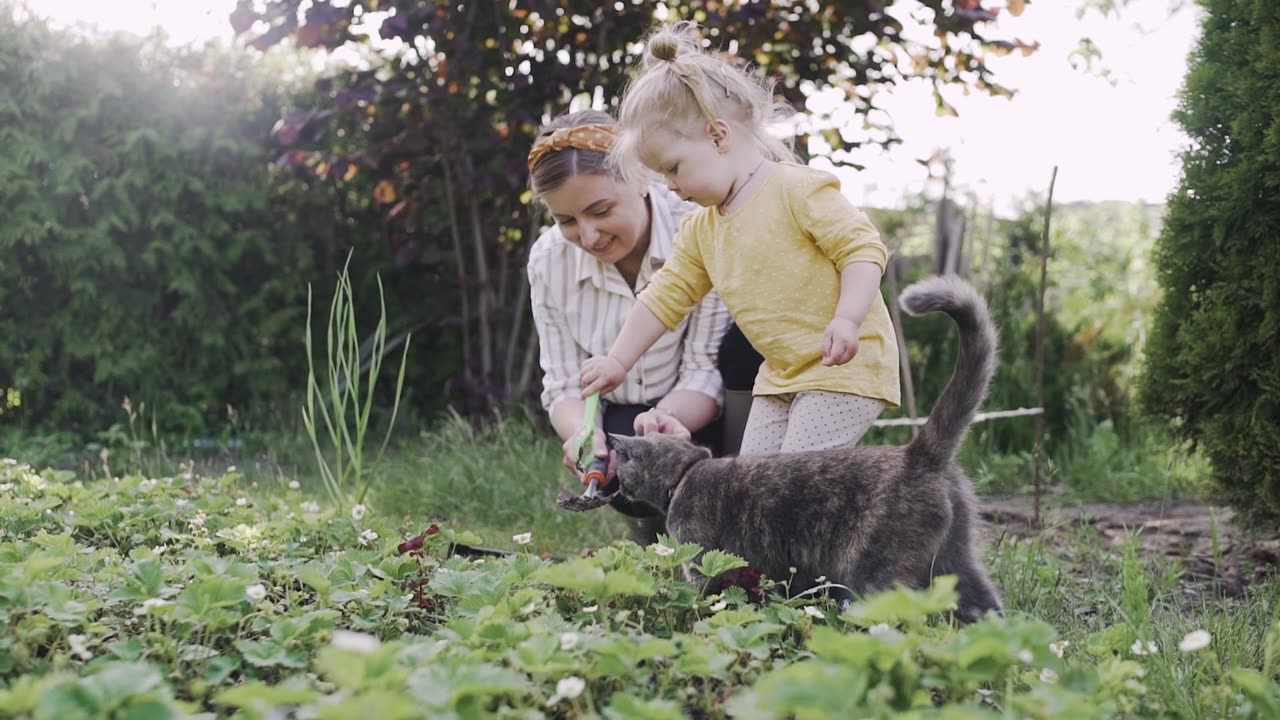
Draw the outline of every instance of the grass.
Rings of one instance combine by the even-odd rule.
[[[528,550],[574,554],[585,547],[597,547],[626,536],[620,516],[615,512],[573,513],[557,509],[553,503],[559,491],[581,492],[571,475],[560,463],[560,442],[527,420],[497,418],[478,429],[460,418],[450,416],[433,431],[423,433],[415,443],[401,443],[400,450],[384,462],[369,504],[393,515],[414,517],[421,522],[440,518],[475,532],[495,547],[514,548],[511,535],[528,532],[534,537]]]
[[[1018,539],[1002,542],[990,555],[992,567],[1009,608],[1051,624],[1070,645],[1067,652],[1101,657],[1109,651],[1142,658],[1148,671],[1144,679],[1149,691],[1175,711],[1177,717],[1208,718],[1226,717],[1235,698],[1203,690],[1222,681],[1231,668],[1262,668],[1267,664],[1265,636],[1280,618],[1280,582],[1274,578],[1256,586],[1246,586],[1241,597],[1224,598],[1213,585],[1194,586],[1180,582],[1178,562],[1162,557],[1140,557],[1133,541],[1118,550],[1109,549],[1090,527],[1071,528],[1058,548],[1052,548],[1042,539]],[[1211,651],[1183,652],[1177,648],[1181,640],[1195,630],[1207,630],[1212,638]],[[1134,655],[1134,642],[1141,642],[1141,652],[1149,652],[1148,642],[1157,648],[1146,656]]]

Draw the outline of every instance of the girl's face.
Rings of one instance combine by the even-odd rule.
[[[691,137],[664,129],[656,131],[646,139],[646,147],[643,155],[645,164],[651,169],[661,174],[671,190],[685,199],[706,207],[719,205],[730,191],[734,174],[728,155],[720,152],[710,135]]]
[[[619,182],[609,175],[580,174],[572,176],[558,187],[543,194],[542,199],[566,239],[602,262],[615,264],[636,250],[646,250],[650,224],[649,208],[645,199],[636,188]]]

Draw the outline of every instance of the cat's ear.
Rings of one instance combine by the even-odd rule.
[[[626,437],[613,433],[606,433],[605,440],[607,449],[617,449],[625,446]]]

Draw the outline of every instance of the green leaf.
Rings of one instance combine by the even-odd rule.
[[[610,700],[610,704],[605,710],[603,715],[610,720],[681,720],[685,717],[677,704],[669,700],[657,699],[645,700],[628,693],[615,693]]]
[[[1248,697],[1257,710],[1261,711],[1261,717],[1280,717],[1280,697],[1277,693],[1277,685],[1258,671],[1249,669],[1236,669],[1231,671],[1230,676],[1233,684]]]
[[[653,577],[630,570],[613,570],[605,574],[603,596],[608,597],[623,595],[633,595],[647,597],[651,597],[657,593],[657,584]]]
[[[408,677],[405,684],[411,694],[430,709],[440,710],[457,708],[464,701],[497,696],[523,694],[530,691],[530,685],[524,675],[507,668],[488,664],[462,666],[442,665],[437,664],[416,669]]]
[[[579,558],[544,567],[533,574],[532,579],[551,586],[575,591],[591,597],[603,597],[606,592],[606,573],[592,558]]]
[[[244,660],[255,666],[264,667],[282,666],[293,668],[305,668],[307,665],[305,657],[291,652],[273,640],[239,640],[233,643],[243,656]]]
[[[205,667],[204,679],[213,686],[224,682],[237,670],[241,667],[241,658],[234,653],[228,653],[211,659]]]
[[[852,604],[845,611],[846,616],[857,625],[866,628],[882,623],[893,625],[903,624],[911,626],[923,625],[930,616],[952,610],[957,606],[958,596],[956,591],[957,577],[948,575],[935,578],[929,589],[917,591],[899,587],[891,591],[876,594]]]
[[[870,677],[868,673],[857,668],[814,661],[802,661],[768,673],[762,677],[751,691],[734,697],[728,704],[728,710],[733,717],[750,718],[809,717],[849,718],[860,717],[859,710],[869,686]]]
[[[281,685],[272,686],[262,682],[254,680],[220,692],[214,698],[215,703],[232,707],[255,710],[264,713],[277,707],[310,703],[320,699],[322,693],[305,687],[292,687]]]
[[[745,560],[735,555],[718,550],[709,550],[703,554],[697,568],[698,572],[707,577],[713,578],[731,570],[749,566]]]
[[[108,645],[108,649],[115,655],[121,659],[127,661],[135,661],[140,659],[145,651],[146,647],[141,638],[137,637],[130,637],[123,639],[114,641]]]
[[[297,575],[298,580],[315,590],[317,594],[323,598],[328,598],[333,586],[328,574],[320,565],[312,563],[305,566],[298,570]]]

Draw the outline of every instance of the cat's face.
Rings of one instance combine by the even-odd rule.
[[[657,434],[640,437],[629,437],[610,434],[608,438],[608,446],[616,452],[618,460],[616,476],[619,483],[619,491],[628,498],[644,502],[665,514],[669,504],[671,493],[690,466],[697,462],[712,457],[709,450],[677,437]]]

